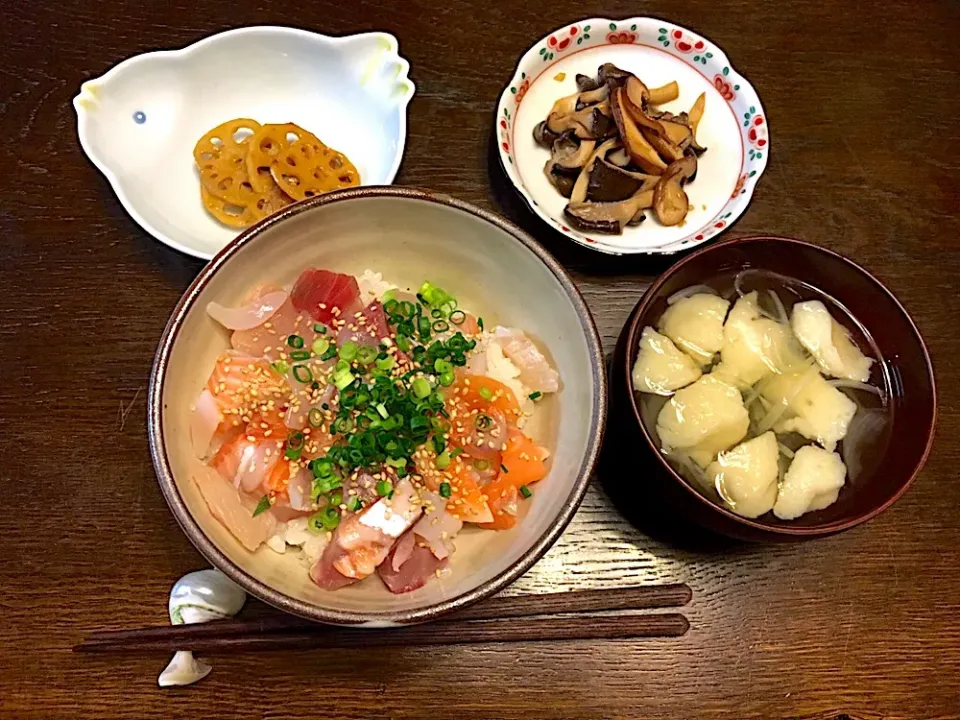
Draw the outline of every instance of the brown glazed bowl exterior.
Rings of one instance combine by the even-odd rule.
[[[321,622],[382,627],[427,621],[497,592],[530,568],[555,542],[576,511],[588,486],[602,439],[606,414],[607,388],[599,338],[590,313],[569,276],[549,254],[527,234],[497,216],[447,196],[409,188],[366,187],[335,192],[292,205],[251,228],[223,249],[201,272],[176,306],[160,342],[149,387],[148,433],[160,487],[176,519],[197,548],[214,565],[251,594],[286,611]],[[190,410],[218,355],[229,346],[228,336],[204,311],[210,300],[238,306],[252,287],[263,282],[287,287],[311,264],[358,275],[368,268],[403,287],[417,287],[427,279],[455,291],[463,306],[483,316],[491,328],[496,324],[520,327],[539,340],[561,373],[562,390],[541,400],[527,429],[553,450],[551,470],[524,506],[526,514],[516,528],[503,533],[467,528],[457,537],[457,551],[450,573],[410,593],[392,595],[376,577],[329,593],[310,582],[306,566],[291,552],[280,555],[265,547],[251,554],[211,515],[193,479],[198,472],[210,471],[194,456],[188,434]]]
[[[794,541],[833,534],[866,522],[892,505],[909,487],[925,463],[932,446],[937,410],[934,375],[929,355],[916,326],[895,296],[863,268],[832,251],[795,239],[772,237],[747,237],[721,242],[686,256],[659,277],[634,308],[620,336],[614,356],[611,385],[611,417],[605,454],[633,453],[642,470],[636,477],[604,475],[605,481],[617,483],[616,495],[647,504],[653,499],[666,504],[679,519],[737,539],[761,542]],[[741,518],[698,490],[670,467],[642,421],[630,372],[638,354],[642,328],[655,325],[671,294],[722,273],[756,267],[801,279],[837,299],[870,332],[887,363],[893,382],[893,429],[879,472],[868,474],[847,485],[834,505],[791,521],[781,521],[771,514],[755,519]]]

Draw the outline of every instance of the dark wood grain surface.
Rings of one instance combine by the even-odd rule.
[[[796,718],[960,718],[960,328],[960,81],[956,39],[960,30],[960,5],[950,0],[857,4],[835,0],[606,2],[297,0],[151,0],[86,3],[5,0],[0,3],[0,578],[0,716],[11,718],[452,718]],[[68,650],[87,629],[163,623],[168,587],[181,573],[204,566],[161,500],[147,452],[144,393],[154,348],[169,312],[200,265],[150,240],[125,214],[105,181],[79,151],[70,101],[81,83],[133,53],[183,45],[226,27],[247,24],[294,24],[335,34],[382,28],[397,35],[419,91],[410,108],[408,150],[397,182],[435,188],[502,213],[533,233],[571,270],[592,308],[608,351],[638,296],[670,260],[612,260],[575,247],[534,220],[505,184],[492,149],[493,105],[522,51],[564,22],[595,14],[622,17],[642,12],[692,27],[722,46],[763,97],[771,128],[772,159],[749,210],[729,234],[776,233],[802,237],[852,256],[885,281],[911,311],[932,352],[940,391],[939,437],[927,467],[902,501],[868,525],[826,540],[791,546],[682,549],[653,539],[624,522],[597,485],[557,547],[507,592],[530,593],[641,582],[687,581],[694,589],[690,633],[678,639],[354,650],[334,655],[321,650],[214,656],[212,676],[190,689],[160,691],[154,682],[166,656],[79,657]]]

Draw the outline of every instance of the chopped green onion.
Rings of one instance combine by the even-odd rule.
[[[442,359],[437,359],[434,363],[434,368],[437,373],[441,373],[452,370],[453,367],[450,362]]]
[[[255,517],[262,513],[266,511],[270,508],[270,503],[268,495],[263,495],[257,505],[252,514],[254,518]]]
[[[391,288],[386,291],[383,295],[381,299],[384,304],[390,301],[395,301],[397,290],[396,288]]]
[[[311,355],[310,351],[304,350],[296,350],[289,353],[290,358],[295,361],[302,362],[310,359]]]
[[[395,366],[396,362],[394,358],[390,356],[376,360],[376,367],[380,370],[390,370]]]
[[[509,469],[503,464],[502,465],[501,463],[500,468],[503,473],[509,473]]]
[[[278,374],[285,375],[289,369],[289,364],[284,360],[276,360],[271,366]]]
[[[386,419],[389,417],[389,413],[384,403],[379,403],[376,407],[377,412],[381,418]]]
[[[527,397],[532,400],[536,400],[542,397],[542,393],[538,391],[532,393]]]
[[[328,507],[319,512],[320,518],[320,522],[325,530],[330,531],[336,529],[340,522],[340,514],[338,509],[333,507]]]
[[[341,391],[351,384],[355,379],[355,375],[348,370],[343,370],[334,374],[333,378],[333,382],[337,389]]]
[[[466,314],[461,310],[456,310],[449,314],[449,321],[455,325],[461,325],[466,319]]]
[[[307,529],[312,533],[318,535],[325,532],[322,522],[321,516],[321,512],[317,512],[309,517],[307,521]]]
[[[425,282],[421,287],[418,294],[424,298],[429,305],[436,306],[440,306],[446,303],[454,301],[454,298],[445,291],[429,282]]]
[[[493,399],[493,393],[487,386],[483,386],[479,388],[479,394],[485,399],[489,401]]]
[[[285,451],[285,458],[289,460],[299,460],[301,456],[302,452],[302,448],[298,448],[288,447]]]
[[[342,487],[343,484],[339,477],[335,476],[331,476],[326,478],[315,478],[312,489],[319,495],[325,495],[337,489]]]
[[[443,312],[438,308],[434,308],[436,309],[431,310],[431,317],[438,319],[443,317]]]
[[[494,422],[492,417],[486,414],[481,413],[476,416],[474,421],[476,428],[482,431],[487,429],[491,427]]]
[[[330,345],[330,341],[326,339],[322,338],[317,338],[312,344],[311,349],[314,354],[318,355],[322,355],[329,349]]]
[[[379,497],[385,497],[393,491],[393,487],[392,482],[386,480],[382,480],[377,482],[376,487],[376,491]]]
[[[331,344],[330,346],[320,357],[321,361],[326,361],[331,359],[337,355],[337,349],[335,345]]]
[[[339,348],[339,357],[343,360],[348,362],[353,360],[357,356],[358,348],[357,344],[352,341],[347,341]]]
[[[321,334],[325,334],[327,332],[327,328],[323,325],[319,324],[314,324],[313,327],[314,332]]]
[[[347,371],[350,370],[350,363],[345,360],[339,360],[334,367],[334,371],[337,372]]]
[[[463,452],[463,448],[455,448],[450,454],[450,458],[455,458]]]
[[[384,312],[388,315],[393,315],[397,313],[399,308],[400,303],[393,297],[388,298],[384,296],[383,304],[383,308]]]
[[[448,387],[454,383],[455,379],[455,374],[451,371],[446,371],[441,374],[439,378],[440,384],[444,387]]]
[[[343,502],[342,492],[338,491],[334,491],[330,496],[329,504],[334,507],[339,507]]]
[[[294,334],[290,334],[287,339],[287,345],[292,348],[298,349],[304,347],[304,340],[301,336]]]
[[[411,388],[414,394],[418,398],[423,399],[429,396],[431,392],[430,384],[423,378],[421,377],[413,381]]]
[[[293,367],[293,375],[296,380],[302,384],[307,384],[313,381],[313,374],[309,367],[305,365],[297,365]]]
[[[363,346],[358,349],[357,354],[357,358],[361,364],[367,365],[373,362],[377,357],[378,352],[377,349],[369,346]]]
[[[431,325],[429,319],[425,317],[420,317],[418,321],[418,330],[421,336],[421,337],[430,338],[430,329]]]
[[[436,333],[441,333],[445,332],[449,329],[449,325],[446,321],[442,320],[436,320],[432,325],[432,330]]]
[[[435,463],[437,468],[442,471],[447,469],[451,463],[452,459],[451,454],[447,452],[443,452],[437,456]]]
[[[477,320],[477,324],[480,331],[484,331],[484,326],[483,319],[482,317],[478,317]]]
[[[400,305],[400,312],[404,317],[409,318],[413,317],[416,314],[417,310],[416,306],[410,301],[403,301]]]
[[[290,447],[297,448],[302,448],[305,441],[305,437],[303,433],[299,431],[293,431],[287,435],[287,442]]]
[[[451,486],[448,482],[444,482],[439,485],[439,493],[441,497],[446,498],[451,498]]]
[[[312,462],[312,471],[317,478],[326,478],[332,476],[334,468],[333,463],[325,459],[320,459]]]
[[[406,467],[408,461],[407,458],[387,458],[386,463],[389,467],[400,468]]]
[[[533,495],[532,491],[525,485],[521,485],[519,489],[522,496],[527,499]]]
[[[347,509],[352,512],[357,512],[362,506],[362,502],[359,497],[355,496],[348,501],[347,505]]]
[[[333,423],[333,431],[338,434],[345,434],[350,432],[354,427],[354,421],[348,417],[340,417]]]
[[[312,408],[308,414],[308,421],[309,425],[313,428],[320,428],[322,424],[323,418],[322,412],[316,408]]]
[[[489,461],[485,460],[475,460],[473,464],[475,469],[480,472],[485,471],[489,469],[490,465]]]
[[[403,352],[407,352],[411,349],[410,340],[404,335],[398,335],[396,338],[396,344],[399,350]]]

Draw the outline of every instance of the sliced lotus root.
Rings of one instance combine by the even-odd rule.
[[[266,193],[257,196],[256,200],[248,206],[248,210],[255,216],[258,221],[289,205],[294,201],[283,192],[271,178],[271,189]]]
[[[223,123],[209,131],[196,144],[194,150],[194,157],[197,164],[202,167],[205,162],[218,157],[226,150],[231,150],[245,155],[250,137],[261,129],[261,125],[257,121],[250,119],[240,118]]]
[[[220,222],[231,227],[243,228],[253,224],[259,219],[253,211],[249,208],[228,203],[213,195],[201,186],[201,198],[206,209]]]
[[[261,193],[267,192],[274,184],[270,176],[270,167],[283,151],[296,141],[305,142],[318,150],[325,147],[316,136],[293,123],[265,124],[250,138],[249,151],[247,155],[247,169],[253,189]]]
[[[343,154],[325,146],[319,150],[310,144],[299,141],[282,151],[271,168],[272,176],[282,190],[295,199],[301,200],[337,189],[359,185],[359,174],[355,167]]]
[[[202,161],[199,165],[200,180],[203,187],[214,196],[230,204],[248,206],[254,202],[259,194],[255,192],[250,182],[246,164],[246,154],[241,150],[223,147],[217,157]]]

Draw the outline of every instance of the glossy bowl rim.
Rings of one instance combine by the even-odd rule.
[[[897,502],[913,483],[929,458],[935,436],[938,417],[938,404],[934,371],[929,351],[913,319],[893,292],[871,273],[854,261],[834,251],[804,240],[784,236],[766,235],[751,235],[721,241],[697,250],[681,259],[661,274],[645,292],[632,311],[624,330],[626,335],[624,367],[620,370],[625,376],[629,407],[642,435],[661,468],[699,504],[718,513],[726,520],[761,534],[770,534],[794,539],[823,536],[846,530],[871,520]],[[812,249],[846,265],[873,283],[881,292],[885,293],[903,315],[912,331],[922,353],[931,389],[932,414],[930,428],[924,451],[917,465],[903,484],[887,501],[869,511],[861,513],[850,519],[803,527],[779,526],[740,516],[700,493],[667,463],[642,419],[636,397],[629,359],[632,348],[638,346],[642,329],[640,318],[649,308],[657,291],[681,268],[699,257],[728,246],[761,241],[768,241],[806,247]]]
[[[289,206],[246,230],[224,247],[200,272],[177,303],[160,339],[149,381],[147,422],[150,451],[160,487],[175,518],[189,539],[205,558],[249,593],[280,609],[315,621],[344,625],[394,626],[428,621],[494,594],[528,571],[554,544],[575,514],[586,492],[596,465],[605,430],[608,398],[606,371],[599,334],[592,316],[581,294],[566,271],[539,243],[517,226],[493,213],[448,195],[418,188],[390,186],[361,186],[332,192]],[[168,458],[162,420],[162,396],[169,358],[187,314],[193,309],[200,293],[217,273],[239,250],[285,219],[325,205],[371,197],[404,199],[438,204],[471,215],[499,228],[536,255],[553,274],[573,305],[585,337],[593,368],[591,380],[596,401],[592,410],[587,450],[565,504],[549,526],[514,563],[497,575],[467,592],[416,609],[367,613],[328,609],[292,597],[267,585],[238,566],[216,547],[192,516],[178,490]]]

